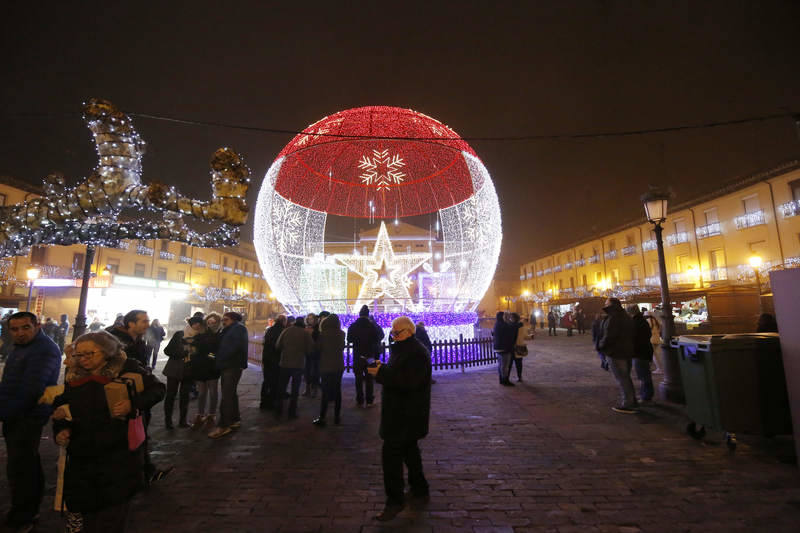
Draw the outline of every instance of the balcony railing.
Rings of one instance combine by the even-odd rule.
[[[606,260],[612,260],[617,258],[617,250],[610,250],[607,252],[605,252],[604,256]]]
[[[696,230],[696,235],[698,239],[702,239],[713,236],[721,235],[721,226],[719,222],[715,222],[706,225],[697,227]]]
[[[243,275],[243,271],[240,269],[234,269],[234,273],[238,275]]]
[[[214,270],[220,270],[220,266],[219,264],[211,263],[210,266],[211,269]]]
[[[560,272],[562,269],[563,268],[559,265],[557,265],[552,268],[552,272]]]
[[[524,275],[520,275],[519,278],[521,281],[525,280],[525,276]]]
[[[545,268],[543,272],[544,272],[545,275],[549,274],[553,271],[552,270],[551,268]]]
[[[645,285],[648,286],[660,286],[660,276],[652,276],[650,277],[646,277],[645,280]]]
[[[567,262],[566,264],[565,262],[564,269],[567,270],[572,269],[573,267],[573,263],[571,262]]]
[[[141,245],[137,245],[136,253],[139,255],[148,256],[152,256],[154,252],[154,249],[146,246]]]
[[[230,273],[234,272],[233,271],[232,267],[227,266],[223,266],[222,268],[223,272]]]
[[[160,251],[159,254],[159,258],[163,260],[168,260],[170,261],[175,259],[175,254],[172,253],[167,251]]]
[[[600,259],[599,255],[593,255],[587,259],[587,262],[590,264],[595,264],[599,263]]]
[[[127,241],[122,240],[124,241],[119,241],[116,245],[117,248],[124,250],[128,250],[130,246],[130,243]]]
[[[585,266],[586,262],[586,260],[584,259],[579,259],[575,261],[575,264],[577,267],[581,267]]]
[[[201,268],[205,268],[207,267],[207,263],[204,261],[200,259],[196,259],[198,260],[195,260],[195,266]]]
[[[246,271],[245,274],[246,277],[251,277],[251,278],[253,277],[253,273],[248,271]]]
[[[800,203],[797,201],[792,201],[782,204],[778,208],[784,217],[791,217],[800,214]]]
[[[631,245],[623,248],[622,251],[623,256],[628,256],[632,255],[636,253],[636,247],[635,245]]]
[[[657,241],[654,239],[653,239],[642,242],[642,247],[643,251],[652,251],[657,249]]]
[[[734,218],[735,224],[737,229],[743,229],[760,225],[766,224],[765,216],[763,210],[760,210],[739,216]]]
[[[179,258],[179,262],[185,264],[190,264],[192,263],[192,259],[191,257],[181,256]]]
[[[687,243],[689,240],[689,234],[686,232],[680,232],[672,234],[667,236],[667,245],[672,246],[682,243]]]
[[[537,271],[536,274],[537,277],[541,277],[543,275],[543,271]]]
[[[627,280],[622,283],[624,287],[639,287],[640,285],[640,280],[638,279],[630,279],[632,280]]]
[[[707,270],[703,271],[704,280],[709,281],[723,281],[728,279],[728,273],[726,267],[719,267],[719,268]]]

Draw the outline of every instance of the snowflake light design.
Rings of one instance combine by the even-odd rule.
[[[363,183],[367,185],[375,185],[378,191],[385,190],[389,190],[390,185],[396,185],[401,183],[406,175],[402,172],[398,170],[406,165],[402,158],[396,154],[390,157],[388,149],[379,150],[373,149],[373,154],[372,159],[363,154],[358,166],[364,171],[360,177]]]

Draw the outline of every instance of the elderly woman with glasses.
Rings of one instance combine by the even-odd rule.
[[[388,362],[382,365],[379,360],[368,371],[382,387],[380,436],[383,440],[382,461],[386,502],[384,510],[375,517],[380,521],[388,521],[395,517],[404,507],[403,462],[407,467],[412,498],[428,499],[429,487],[424,475],[418,441],[427,435],[429,422],[432,368],[429,351],[415,338],[415,324],[409,317],[402,316],[393,320],[391,335],[394,340]]]
[[[55,400],[54,429],[56,442],[67,449],[67,464],[64,476],[64,502],[69,510],[83,514],[83,529],[85,533],[100,531],[125,531],[130,499],[144,484],[143,458],[144,446],[129,450],[128,421],[163,399],[166,387],[135,359],[128,359],[119,340],[105,332],[83,334],[74,344],[73,364],[68,367],[64,392]],[[140,374],[144,389],[131,398],[107,403],[105,385],[127,373]]]

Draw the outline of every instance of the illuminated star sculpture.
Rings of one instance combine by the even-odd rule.
[[[369,256],[337,254],[333,257],[364,279],[359,292],[356,308],[385,297],[391,298],[401,304],[409,304],[411,298],[408,288],[409,283],[408,274],[420,267],[423,263],[431,258],[431,253],[417,253],[395,254],[384,222],[382,221],[373,253]]]

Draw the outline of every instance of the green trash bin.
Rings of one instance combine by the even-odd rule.
[[[767,435],[791,433],[791,419],[779,338],[775,333],[758,334],[706,335],[685,335],[678,339],[680,369],[686,398],[687,414],[691,421],[686,431],[695,438],[702,438],[706,428],[725,431],[728,446],[735,449],[737,432]]]

